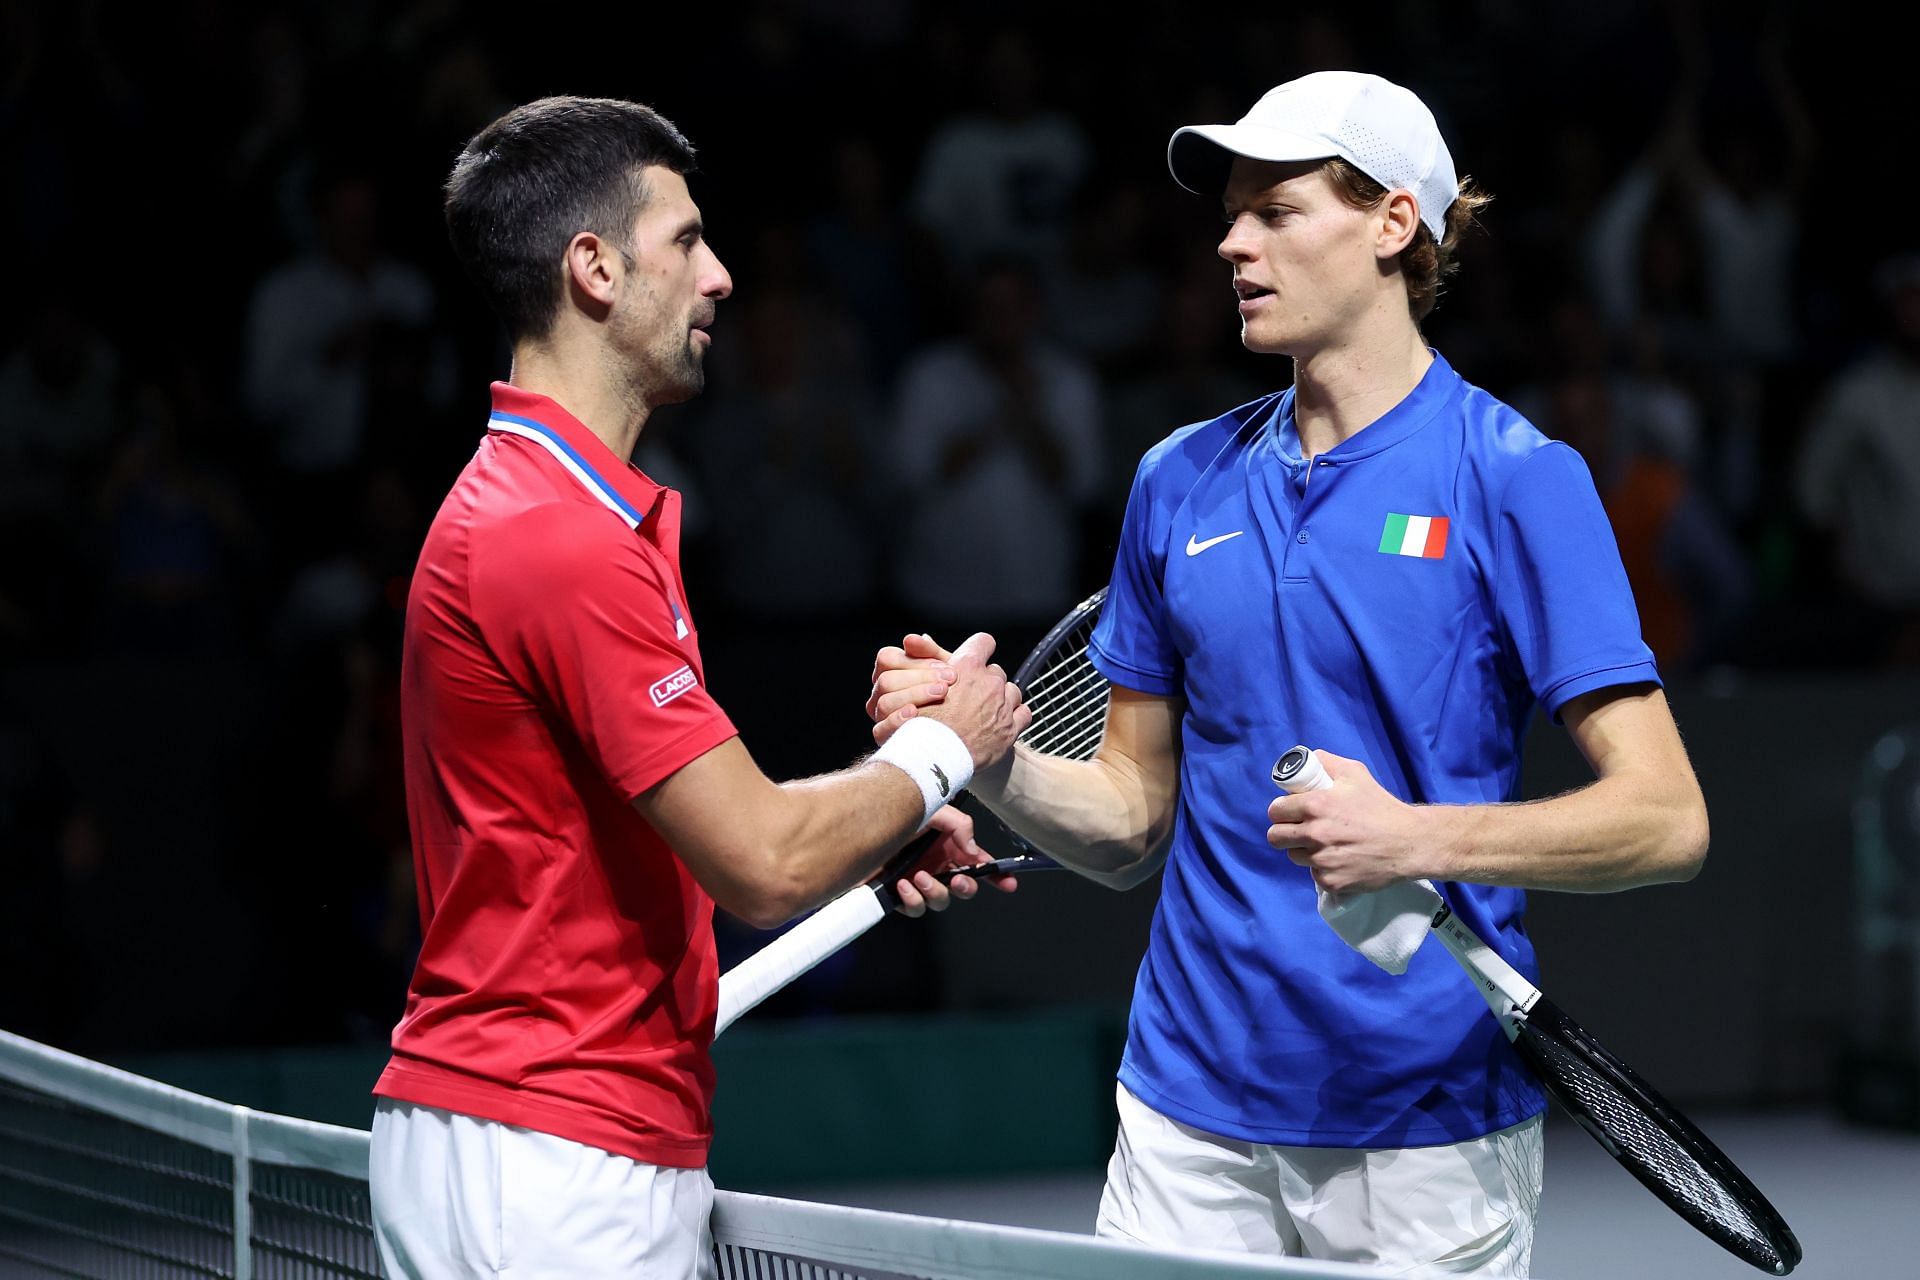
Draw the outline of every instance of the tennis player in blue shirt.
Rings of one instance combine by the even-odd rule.
[[[1540,1184],[1542,1093],[1469,983],[1439,947],[1422,948],[1398,977],[1369,962],[1318,918],[1315,887],[1342,894],[1428,877],[1465,921],[1523,973],[1536,977],[1522,890],[1607,891],[1692,877],[1706,854],[1707,812],[1645,643],[1611,530],[1581,458],[1454,371],[1420,334],[1458,241],[1485,197],[1460,181],[1432,115],[1412,92],[1374,76],[1325,71],[1274,88],[1239,122],[1178,130],[1168,160],[1181,185],[1224,204],[1227,260],[1249,351],[1292,357],[1292,388],[1175,432],[1145,455],[1134,482],[1092,657],[1114,688],[1104,744],[1087,763],[1020,751],[973,781],[972,792],[1026,838],[1089,878],[1126,889],[1165,865],[1162,895],[1137,983],[1117,1096],[1121,1122],[1097,1229],[1111,1237],[1491,1275],[1525,1275]],[[1524,732],[1538,704],[1566,726],[1596,774],[1592,785],[1545,801],[1516,804]],[[870,708],[880,737],[937,693],[943,652],[928,638],[881,651]],[[1332,789],[1276,798],[1268,771],[1295,742],[1319,748]]]

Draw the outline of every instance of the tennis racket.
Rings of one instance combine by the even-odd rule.
[[[1096,752],[1104,734],[1109,685],[1091,664],[1086,652],[1107,589],[1103,588],[1059,620],[1020,665],[1013,678],[1033,716],[1019,740],[1042,753],[1086,760]],[[844,893],[721,976],[716,1037],[739,1017],[866,932],[900,904],[892,886],[937,838],[930,832],[907,844],[872,881]],[[943,882],[957,875],[984,876],[1056,869],[1060,866],[1011,833],[1020,853],[941,874]]]
[[[1688,1223],[1740,1258],[1775,1275],[1787,1275],[1802,1259],[1802,1248],[1788,1225],[1752,1182],[1707,1137],[1625,1063],[1601,1046],[1584,1028],[1545,997],[1465,925],[1443,902],[1431,921],[1431,933],[1468,974],[1516,1049],[1557,1103],[1613,1157]],[[1299,745],[1282,755],[1271,773],[1275,783],[1288,792],[1322,789],[1333,784],[1314,752]]]

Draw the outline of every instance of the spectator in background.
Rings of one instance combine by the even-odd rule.
[[[301,567],[293,574],[275,615],[272,638],[277,657],[307,671],[322,665],[330,672],[338,665],[338,656],[355,635],[363,635],[381,614],[402,611],[421,536],[422,516],[416,501],[397,470],[376,466],[359,475],[332,517],[336,543],[330,555]]]
[[[85,485],[85,476],[101,464],[114,430],[120,363],[119,351],[96,330],[76,294],[45,277],[25,282],[26,341],[0,364],[0,511],[13,516],[33,511],[52,512],[71,505]]]
[[[1688,429],[1670,401],[1643,403],[1617,381],[1576,371],[1553,386],[1542,421],[1543,428],[1580,451],[1593,473],[1639,612],[1642,637],[1665,670],[1694,670],[1721,653],[1751,600],[1751,576],[1740,548],[1710,501],[1696,488],[1686,461]],[[1647,417],[1629,417],[1637,409]]]
[[[1538,366],[1551,372],[1545,380],[1522,390],[1514,403],[1548,434],[1573,446],[1586,460],[1615,534],[1639,611],[1643,638],[1664,667],[1677,671],[1694,669],[1726,655],[1753,600],[1753,574],[1718,505],[1697,478],[1703,431],[1699,404],[1669,370],[1659,325],[1643,319],[1618,359],[1597,309],[1583,297],[1569,294],[1552,307]]]
[[[1697,134],[1684,107],[1676,122],[1667,159],[1669,175],[1686,197],[1699,226],[1704,250],[1709,311],[1718,339],[1736,364],[1774,366],[1790,357],[1795,343],[1793,289],[1802,196],[1811,169],[1816,135],[1787,65],[1787,10],[1776,3],[1762,17],[1751,63],[1763,96],[1759,101],[1742,94]],[[1687,21],[1699,11],[1679,5],[1681,39],[1686,61],[1702,85],[1706,81],[1705,34]]]
[[[1008,631],[1051,620],[1087,586],[1080,574],[1080,512],[1102,475],[1099,389],[1089,365],[1039,339],[1042,291],[1031,267],[1017,259],[1001,258],[982,267],[968,302],[966,336],[922,351],[902,373],[889,450],[896,482],[903,488],[905,532],[893,568],[895,591],[918,617],[989,626],[1012,653]]]
[[[719,573],[731,605],[752,618],[818,619],[860,610],[873,599],[877,585],[878,521],[870,468],[878,415],[859,358],[858,342],[844,316],[831,303],[784,290],[761,293],[740,305],[741,341],[716,362],[716,385],[696,438],[703,475],[710,478]]]
[[[915,218],[935,235],[957,273],[963,276],[990,255],[1015,253],[1041,263],[1059,262],[1069,207],[1090,163],[1090,148],[1080,127],[1067,115],[1043,108],[1039,95],[1040,74],[1035,53],[1023,32],[1015,28],[997,32],[985,60],[986,112],[960,115],[940,128],[928,142],[912,203]]]
[[[312,140],[309,113],[311,70],[306,39],[290,15],[269,10],[255,17],[246,39],[245,71],[247,96],[238,115],[243,130],[230,148],[227,173],[232,198],[250,215],[240,224],[256,237],[255,248],[277,257],[311,233],[309,204],[302,196],[303,180],[312,176]]]
[[[193,437],[202,423],[181,421],[192,410],[156,381],[148,381],[134,393],[130,422],[110,454],[111,465],[94,501],[101,534],[103,601],[96,629],[102,651],[135,652],[150,656],[195,657],[238,653],[247,635],[247,577],[260,555],[261,537],[235,486],[218,468],[199,457]]]
[[[925,254],[915,240],[921,233],[901,218],[877,147],[866,137],[846,136],[832,144],[832,194],[830,206],[810,220],[805,232],[805,248],[822,284],[836,294],[859,329],[873,375],[888,383],[917,343],[922,320],[915,300],[927,297],[936,281],[923,278]]]
[[[1628,332],[1645,308],[1634,287],[1653,283],[1625,267],[1639,259],[1643,241],[1657,276],[1666,253],[1679,252],[1699,259],[1704,303],[1715,356],[1738,366],[1768,366],[1789,358],[1794,346],[1793,285],[1799,234],[1799,205],[1814,153],[1814,133],[1785,61],[1786,28],[1779,9],[1767,15],[1753,59],[1766,100],[1758,103],[1741,96],[1704,130],[1696,103],[1705,96],[1709,73],[1705,35],[1695,9],[1681,4],[1672,8],[1683,73],[1662,130],[1641,160],[1629,169],[1596,218],[1589,247],[1591,279],[1616,334]],[[1679,229],[1654,221],[1663,210],[1692,224],[1691,246],[1682,250]]]
[[[1156,338],[1144,359],[1130,370],[1117,373],[1112,385],[1105,450],[1105,474],[1100,493],[1112,526],[1116,528],[1142,455],[1167,434],[1168,425],[1207,420],[1220,406],[1245,404],[1262,396],[1266,389],[1249,370],[1247,357],[1236,349],[1237,317],[1220,305],[1221,286],[1218,255],[1209,252],[1188,260],[1171,274],[1166,299],[1158,314]]]
[[[0,648],[8,652],[53,652],[65,647],[70,627],[84,610],[83,592],[88,582],[80,554],[86,500],[107,460],[117,407],[121,361],[118,349],[96,330],[74,292],[36,271],[22,285],[25,342],[0,361],[0,545],[13,549],[32,546],[34,553],[0,556]]]
[[[378,195],[370,177],[341,170],[317,182],[314,194],[318,243],[313,250],[270,273],[255,290],[246,327],[245,400],[254,418],[271,432],[274,457],[290,483],[278,514],[286,524],[289,548],[297,559],[309,558],[316,548],[309,541],[334,521],[368,443],[369,388],[383,347],[392,345],[394,336],[424,329],[432,318],[433,297],[425,276],[411,264],[395,260],[382,252],[378,231]],[[420,394],[429,403],[444,406],[451,397],[451,370],[445,360],[429,360]]]
[[[1074,203],[1074,231],[1064,255],[1062,269],[1049,281],[1048,331],[1066,347],[1109,374],[1139,365],[1162,312],[1163,279],[1146,260],[1144,245],[1148,216],[1148,196],[1140,183],[1119,183],[1107,188],[1085,190]]]
[[[1920,253],[1909,252],[1883,263],[1874,280],[1891,319],[1891,341],[1841,373],[1827,388],[1807,427],[1794,469],[1796,497],[1810,521],[1832,534],[1839,578],[1856,598],[1855,618],[1833,618],[1847,635],[1852,651],[1903,664],[1920,664]]]
[[[1657,327],[1662,348],[1689,370],[1720,366],[1724,357],[1708,315],[1701,264],[1704,251],[1697,228],[1658,165],[1645,161],[1628,169],[1590,224],[1584,248],[1589,291],[1598,305],[1608,340],[1622,343],[1636,327],[1647,323]]]

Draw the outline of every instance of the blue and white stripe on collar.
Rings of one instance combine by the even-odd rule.
[[[489,425],[491,429],[527,439],[544,448],[581,483],[586,490],[636,530],[644,519],[644,514],[638,511],[575,450],[551,428],[533,419],[496,410],[490,416]],[[676,638],[684,639],[690,634],[684,613],[669,593],[667,600],[673,618]]]
[[[544,448],[594,496],[635,529],[644,519],[646,514],[637,510],[556,432],[536,420],[495,410],[490,417],[489,428],[530,440]]]

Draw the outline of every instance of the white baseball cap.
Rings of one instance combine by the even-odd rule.
[[[1432,113],[1412,91],[1372,74],[1327,70],[1306,75],[1270,90],[1234,125],[1193,125],[1175,131],[1168,146],[1168,166],[1179,185],[1199,194],[1216,195],[1224,188],[1233,155],[1280,163],[1340,157],[1389,190],[1405,188],[1414,194],[1421,217],[1437,241],[1444,238],[1445,215],[1459,191],[1453,162]]]

